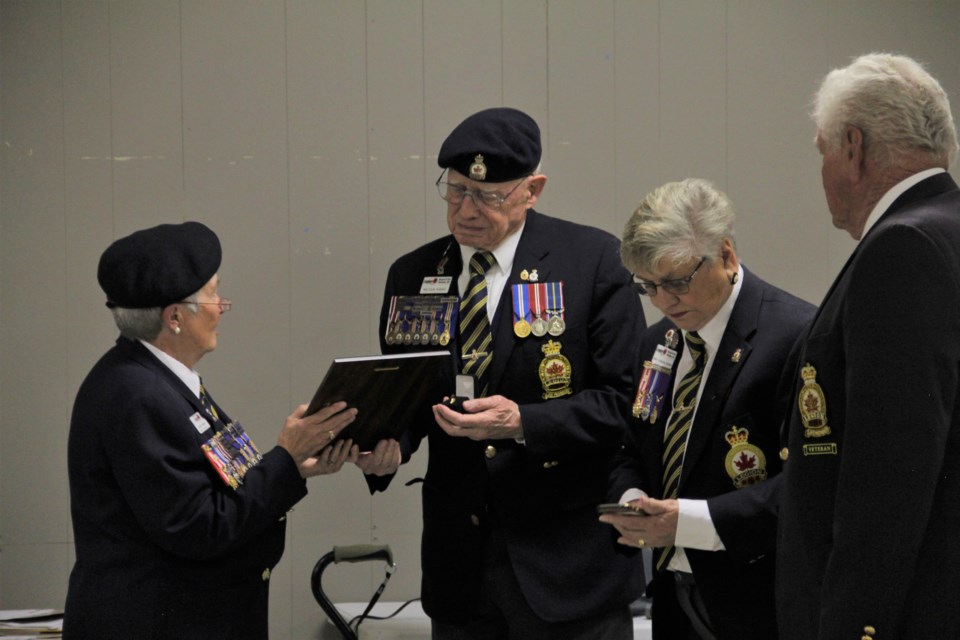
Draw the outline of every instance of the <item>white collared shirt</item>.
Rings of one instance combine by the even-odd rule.
[[[869,215],[865,223],[860,239],[862,240],[879,219],[889,208],[897,198],[910,188],[922,181],[934,175],[941,173],[945,173],[945,169],[941,168],[932,168],[912,175],[898,183],[885,193],[883,197],[879,200]]]
[[[194,394],[199,399],[201,382],[199,374],[176,359],[148,342],[142,340],[138,340],[143,345],[180,379]]]

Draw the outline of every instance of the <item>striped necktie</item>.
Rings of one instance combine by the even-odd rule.
[[[217,426],[221,424],[220,418],[216,409],[212,404],[201,380],[199,391],[199,398],[201,406],[208,415],[214,422],[214,430],[218,431]]]
[[[470,276],[466,292],[460,302],[460,345],[462,360],[461,373],[472,374],[476,379],[480,398],[488,394],[488,381],[485,375],[492,360],[492,334],[487,312],[488,291],[485,274],[497,261],[491,252],[479,251],[472,256],[469,265]]]
[[[685,339],[692,361],[692,367],[684,376],[676,387],[673,399],[673,409],[665,429],[662,456],[662,500],[677,499],[687,437],[692,423],[697,400],[697,395],[705,368],[706,359],[703,339],[695,332],[686,332]],[[656,570],[661,570],[667,566],[675,551],[675,547],[671,546],[659,549],[659,556],[656,561]]]

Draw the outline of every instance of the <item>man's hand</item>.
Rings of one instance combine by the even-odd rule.
[[[307,405],[301,405],[287,418],[278,438],[278,445],[287,450],[297,465],[301,476],[305,478],[321,474],[333,473],[339,470],[346,461],[355,461],[359,454],[358,449],[351,441],[339,442],[334,446],[323,448],[333,441],[337,434],[354,420],[357,413],[355,408],[347,408],[346,402],[338,402],[323,408],[311,416],[303,417]]]
[[[500,395],[489,397],[468,400],[463,403],[464,413],[458,412],[442,404],[433,405],[433,411],[437,424],[449,435],[455,437],[467,437],[477,441],[491,439],[523,439],[523,431],[518,404]]]
[[[399,444],[395,439],[379,441],[373,451],[359,453],[358,459],[354,462],[365,474],[378,476],[391,475],[397,471],[401,463],[401,453]]]
[[[664,547],[674,545],[679,509],[678,500],[659,500],[647,497],[641,497],[628,503],[638,511],[636,515],[619,515],[607,514],[600,516],[600,521],[615,526],[621,537],[616,541],[624,546],[643,547]]]

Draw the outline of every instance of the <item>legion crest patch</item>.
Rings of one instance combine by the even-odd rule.
[[[761,449],[749,443],[749,430],[733,425],[731,429],[724,434],[727,441],[731,448],[725,459],[725,468],[734,485],[738,489],[767,480],[768,475],[765,456]]]

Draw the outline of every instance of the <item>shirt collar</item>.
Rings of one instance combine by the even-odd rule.
[[[740,292],[745,276],[742,266],[738,266],[738,280],[734,285],[731,293],[712,319],[705,324],[697,333],[704,341],[708,360],[716,352],[725,331]]]
[[[496,249],[491,252],[496,259],[497,265],[492,269],[499,269],[504,276],[508,276],[511,272],[516,252],[525,225],[525,221],[512,233],[505,238]],[[461,257],[464,268],[464,272],[468,272],[470,260],[475,253],[482,250],[460,244]]]
[[[870,229],[889,208],[897,198],[913,186],[926,179],[934,175],[945,172],[944,168],[932,168],[912,175],[901,181],[887,191],[874,207],[867,219],[861,234],[861,240],[865,237]]]
[[[199,374],[165,352],[159,349],[150,343],[143,340],[139,340],[158,360],[167,367],[199,398],[200,388],[201,383]]]

